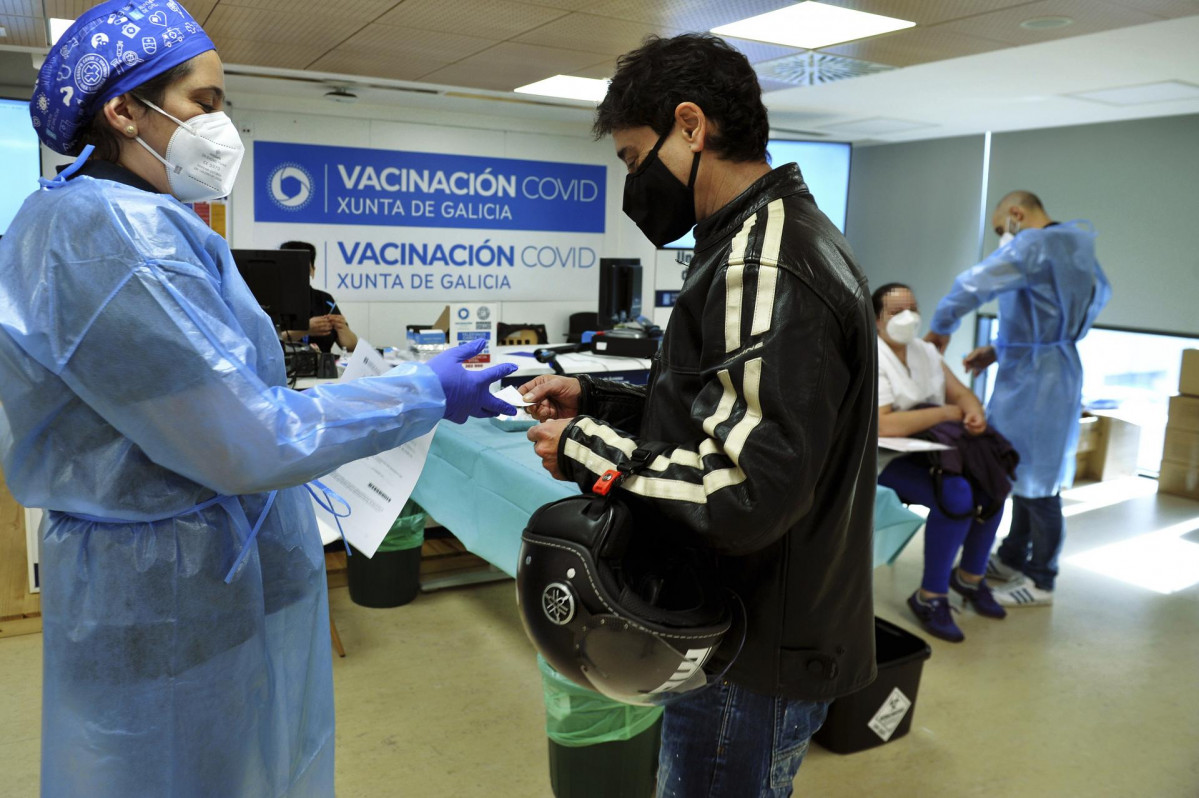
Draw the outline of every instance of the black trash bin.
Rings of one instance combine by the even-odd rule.
[[[847,754],[875,747],[904,736],[911,726],[923,664],[931,655],[931,649],[924,640],[881,618],[875,618],[875,638],[878,676],[875,681],[861,690],[833,701],[825,723],[812,739],[834,753]]]
[[[347,558],[347,581],[351,600],[360,605],[375,608],[389,608],[403,605],[412,601],[419,593],[420,583],[421,547],[423,543],[423,532],[426,515],[419,506],[409,500],[372,559],[351,546],[351,554]]]

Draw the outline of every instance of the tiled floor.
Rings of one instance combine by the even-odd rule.
[[[934,654],[924,667],[911,733],[874,750],[839,757],[814,745],[796,781],[797,796],[951,796],[1193,798],[1199,795],[1199,586],[1192,584],[1167,595],[1110,575],[1122,569],[1142,584],[1159,572],[1179,583],[1199,578],[1191,566],[1199,503],[1144,493],[1135,481],[1076,495],[1068,522],[1069,536],[1054,607],[1017,610],[1003,622],[965,612],[957,617],[968,639],[958,646],[929,638]],[[338,796],[409,796],[490,796],[540,798],[549,796],[540,678],[515,611],[511,581],[421,595],[413,604],[393,610],[369,610],[351,603],[344,587],[331,592],[333,612],[349,656],[334,662],[338,715]],[[0,640],[0,796],[36,794],[40,687],[40,635]],[[877,614],[918,632],[903,602],[919,580],[921,540],[915,539],[896,564],[875,572]],[[1136,538],[1106,557],[1095,555],[1102,547]],[[1086,553],[1097,572],[1069,559]]]

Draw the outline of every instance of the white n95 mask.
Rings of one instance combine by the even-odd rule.
[[[225,113],[220,111],[195,116],[183,122],[147,100],[139,98],[141,102],[178,124],[168,143],[165,158],[160,155],[139,136],[135,139],[166,167],[168,182],[172,194],[181,201],[192,202],[221,198],[230,194],[244,154],[244,148],[235,125]]]
[[[916,337],[921,324],[921,319],[918,313],[910,310],[904,310],[897,314],[888,321],[885,327],[888,336],[897,343],[904,345],[911,343]]]
[[[1012,241],[1015,237],[1013,233],[1009,231],[1005,231],[999,238],[999,249],[1005,246]]]

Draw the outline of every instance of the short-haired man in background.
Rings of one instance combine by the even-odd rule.
[[[1065,532],[1060,495],[1061,486],[1072,483],[1081,409],[1082,367],[1076,346],[1111,297],[1111,288],[1096,259],[1093,226],[1081,220],[1060,224],[1052,220],[1035,193],[1014,190],[1001,199],[993,213],[992,224],[1001,246],[984,261],[959,275],[950,293],[939,302],[926,337],[943,352],[963,316],[997,297],[999,304],[997,344],[977,348],[965,359],[964,366],[976,375],[998,360],[999,365],[987,411],[991,424],[1005,435],[1020,455],[1013,492],[1010,532],[991,559],[986,574],[988,580],[1009,582],[993,591],[999,604],[1014,607],[1051,605]]]
[[[594,123],[597,135],[612,134],[618,156],[628,168],[623,209],[657,247],[672,242],[695,225],[696,251],[646,388],[585,378],[539,377],[521,388],[542,423],[528,432],[548,471],[589,490],[600,474],[629,460],[637,446],[648,443],[664,451],[647,472],[626,479],[621,486],[644,534],[668,529],[718,553],[723,584],[743,601],[748,621],[745,639],[726,640],[723,656],[737,655],[722,682],[666,706],[658,780],[659,796],[788,796],[811,735],[824,723],[829,701],[868,684],[875,676],[872,588],[872,527],[876,447],[876,340],[869,291],[842,235],[818,209],[795,163],[772,169],[765,158],[769,124],[755,73],[743,55],[714,36],[693,34],[651,40],[622,57]]]
[[[285,336],[292,341],[307,337],[308,342],[316,346],[323,352],[331,352],[335,342],[345,351],[352,352],[357,345],[358,337],[349,326],[344,316],[331,295],[310,285],[310,315],[309,326],[307,330],[286,331]],[[310,280],[315,278],[317,249],[312,243],[301,241],[289,241],[280,245],[280,249],[304,251],[310,256]]]

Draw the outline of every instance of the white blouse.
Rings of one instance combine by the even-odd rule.
[[[880,338],[878,342],[878,403],[880,407],[889,406],[895,411],[907,411],[920,404],[944,405],[946,401],[946,391],[942,357],[934,345],[918,338],[906,346],[907,367],[902,363],[885,341]]]

